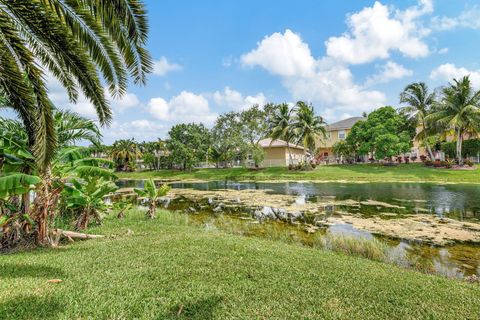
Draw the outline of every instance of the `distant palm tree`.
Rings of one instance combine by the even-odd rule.
[[[469,76],[465,76],[460,80],[454,79],[453,82],[442,90],[442,97],[440,103],[434,112],[429,116],[427,116],[427,120],[435,121],[444,126],[450,129],[455,133],[456,145],[456,153],[459,164],[463,164],[462,151],[462,146],[465,134],[478,134],[480,131],[480,91],[473,90]]]
[[[138,158],[142,156],[142,154],[136,143],[133,139],[127,139],[125,140],[118,140],[114,142],[110,151],[111,156],[116,165],[117,170],[130,171],[134,169],[134,163]]]
[[[417,133],[416,139],[422,141],[429,154],[430,160],[434,158],[428,138],[431,132],[431,128],[427,125],[426,117],[431,113],[432,109],[436,102],[435,97],[435,93],[430,93],[427,86],[424,82],[414,83],[408,85],[400,95],[400,102],[408,105],[402,108],[409,116],[416,119],[418,125],[422,127],[421,131]]]
[[[272,143],[277,140],[284,140],[287,144],[287,148],[289,155],[289,163],[292,164],[292,159],[290,147],[291,142],[294,137],[294,133],[292,127],[292,122],[291,109],[287,103],[282,103],[274,107],[273,113],[270,119],[270,136],[272,140]]]
[[[320,139],[326,138],[326,124],[321,116],[315,114],[313,105],[300,101],[295,104],[295,115],[293,119],[292,128],[298,144],[302,144],[304,148],[305,160],[307,159],[307,150],[311,151],[315,150],[316,142]]]
[[[9,0],[0,0],[0,58],[3,64],[0,73],[0,90],[6,101],[3,105],[13,109],[22,121],[26,129],[30,146],[32,146],[38,167],[44,171],[53,157],[53,151],[57,144],[52,111],[53,107],[47,93],[47,86],[42,66],[65,87],[71,101],[76,102],[80,92],[94,105],[101,124],[107,124],[111,119],[111,110],[105,95],[103,80],[112,96],[116,97],[125,94],[129,75],[133,77],[134,83],[145,83],[147,74],[152,66],[151,60],[145,48],[148,28],[143,2],[139,0],[108,1],[104,0],[75,1],[57,0],[15,1]]]

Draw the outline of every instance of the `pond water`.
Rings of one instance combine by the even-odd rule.
[[[438,216],[462,220],[480,221],[480,185],[464,184],[448,184],[444,185],[421,183],[315,183],[285,182],[281,183],[253,182],[214,181],[208,182],[176,182],[170,184],[172,188],[190,188],[198,190],[218,190],[222,189],[243,190],[249,189],[260,190],[266,190],[270,193],[290,195],[296,195],[308,201],[315,202],[327,198],[337,200],[346,200],[351,199],[357,201],[373,200],[403,207],[398,213],[424,213],[429,212]],[[383,208],[367,205],[363,205],[356,209],[366,215],[380,214],[385,210],[392,212],[392,208]],[[121,187],[130,187],[143,188],[143,180],[121,180],[116,183]]]
[[[209,182],[177,182],[169,183],[173,188],[190,189],[209,191],[226,189],[235,190],[266,190],[270,194],[290,195],[297,196],[299,202],[320,202],[326,199],[384,202],[395,206],[395,208],[375,205],[364,205],[345,208],[350,212],[355,211],[363,216],[373,216],[394,210],[400,216],[418,213],[435,215],[441,218],[445,217],[458,220],[480,223],[480,185],[464,184],[447,184],[443,185],[422,183],[329,183],[283,182],[279,183],[257,182],[213,181]],[[374,235],[366,231],[356,229],[348,224],[340,224],[310,232],[306,231],[305,225],[293,225],[277,221],[272,221],[261,223],[253,219],[232,215],[221,215],[198,211],[189,214],[189,220],[193,223],[202,225],[207,229],[216,229],[248,236],[256,236],[286,240],[314,247],[326,235],[343,235],[359,239],[378,240],[389,247],[384,261],[429,272],[436,272],[451,277],[462,277],[480,273],[480,245],[463,243],[440,246],[396,239]],[[140,180],[121,180],[116,183],[121,187],[131,187],[142,188],[144,182]],[[187,212],[190,204],[183,206],[172,206],[172,209],[180,209]]]

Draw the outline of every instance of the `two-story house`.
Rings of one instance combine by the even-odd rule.
[[[333,152],[333,146],[337,141],[345,140],[351,129],[358,121],[365,120],[365,117],[352,117],[327,125],[326,129],[327,131],[327,137],[318,141],[317,145],[319,146],[318,159],[323,161],[327,160],[331,162],[336,161],[337,157]]]

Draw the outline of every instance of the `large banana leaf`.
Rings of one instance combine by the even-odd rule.
[[[41,179],[37,176],[30,175],[19,173],[7,174],[9,175],[0,176],[0,198],[6,198],[10,196],[24,194],[33,188],[33,186],[41,182]]]

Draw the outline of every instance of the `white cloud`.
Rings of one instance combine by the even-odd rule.
[[[160,123],[145,119],[122,122],[114,121],[109,128],[102,128],[102,133],[106,144],[107,143],[111,143],[116,140],[121,139],[135,138],[138,141],[151,141],[156,139],[165,137],[168,127]]]
[[[477,71],[469,70],[463,67],[458,67],[451,63],[447,63],[441,65],[433,70],[430,75],[430,79],[434,80],[446,82],[450,82],[454,79],[459,79],[465,76],[469,75],[473,86],[480,89],[480,70]]]
[[[339,111],[336,113],[368,111],[385,103],[386,99],[385,95],[379,91],[365,90],[354,82],[353,76],[348,67],[334,59],[328,57],[317,60],[313,57],[307,45],[299,35],[287,30],[284,34],[276,33],[266,38],[258,44],[257,48],[242,56],[242,60],[245,65],[259,65],[271,73],[280,76],[283,84],[295,99],[309,100],[318,106],[325,108],[333,108]],[[242,100],[240,94],[236,92],[229,92],[229,94],[225,91],[223,95],[217,94],[217,101],[220,96],[225,100],[238,102]]]
[[[248,96],[244,97],[239,91],[234,90],[227,86],[224,88],[223,92],[217,91],[213,93],[213,99],[217,105],[222,106],[226,106],[233,109],[238,110],[244,110],[256,104],[262,106],[267,103],[267,99],[263,93],[259,93],[254,96]]]
[[[153,74],[160,76],[164,76],[168,73],[172,71],[182,70],[182,66],[179,65],[174,63],[169,63],[166,57],[162,56],[159,60],[155,61],[154,60],[153,70]]]
[[[445,47],[446,48],[442,48],[438,50],[438,54],[447,54],[449,52],[449,48]]]
[[[391,51],[398,51],[406,56],[414,58],[423,57],[429,54],[429,49],[427,44],[421,39],[430,32],[419,24],[418,18],[433,11],[432,1],[419,1],[419,6],[414,6],[409,8],[404,11],[394,10],[394,8],[384,5],[377,1],[372,7],[367,7],[358,12],[351,15],[347,18],[348,31],[338,37],[331,37],[325,42],[327,55],[345,63],[354,64],[368,63],[377,59],[388,59]]]
[[[241,63],[245,66],[260,66],[267,70],[274,75],[287,76],[309,76],[313,74],[315,66],[315,60],[312,56],[309,48],[307,44],[303,42],[299,35],[287,29],[284,34],[276,33],[264,38],[261,42],[257,43],[257,48],[241,56]]]
[[[47,73],[46,77],[47,85],[49,91],[48,95],[56,107],[73,111],[87,118],[96,119],[97,115],[94,105],[80,92],[76,103],[71,102],[65,89],[57,79],[51,74]],[[105,90],[105,97],[109,102],[113,112],[117,111],[121,113],[127,109],[140,106],[140,102],[138,98],[135,94],[127,92],[122,96],[118,98],[113,98],[106,88]]]
[[[210,110],[208,100],[201,95],[197,95],[193,93],[185,91],[183,91],[178,95],[171,98],[168,102],[162,98],[151,98],[148,104],[150,114],[159,120],[167,121],[173,124],[182,122],[185,123],[189,122],[202,123],[208,126],[212,125],[218,115]]]
[[[369,111],[386,103],[386,97],[382,92],[374,90],[365,90],[360,86],[354,83],[353,75],[349,69],[341,65],[335,65],[324,68],[320,68],[314,76],[310,77],[301,77],[287,78],[283,80],[284,84],[291,93],[294,99],[299,100],[308,100],[326,109],[336,109],[338,114],[346,112],[358,113],[364,111]]]
[[[454,17],[440,16],[436,16],[431,19],[431,28],[437,31],[441,31],[450,30],[456,28],[480,29],[480,7],[476,6],[465,10],[458,16]]]
[[[413,76],[413,71],[405,68],[405,67],[392,61],[388,61],[388,62],[380,67],[380,72],[374,75],[367,78],[366,85],[369,86],[380,83],[386,83],[392,80],[399,79],[406,77]]]

